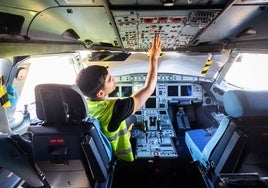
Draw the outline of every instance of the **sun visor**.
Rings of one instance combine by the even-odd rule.
[[[88,61],[123,61],[127,59],[131,54],[132,53],[120,52],[113,52],[107,51],[101,52],[103,51],[99,51],[97,52],[93,52],[89,55],[88,56]]]

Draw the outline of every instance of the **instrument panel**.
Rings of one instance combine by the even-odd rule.
[[[156,33],[160,33],[163,47],[166,49],[175,49],[188,46],[192,41],[198,33],[199,33],[211,23],[217,16],[221,12],[218,10],[209,11],[205,10],[195,11],[188,10],[180,11],[180,15],[177,11],[168,10],[170,11],[133,11],[135,10],[128,11],[112,10],[113,17],[121,39],[124,48],[141,49],[148,49],[150,46],[150,40],[154,35]]]
[[[193,103],[203,102],[203,95],[202,86],[197,83],[199,78],[195,77],[167,74],[159,74],[156,88],[154,92],[142,107],[140,110],[135,113],[137,120],[137,125],[134,126],[131,135],[136,141],[136,152],[135,154],[136,158],[148,159],[156,157],[165,158],[175,158],[179,156],[175,148],[172,138],[176,136],[171,120],[168,114],[168,109],[170,104],[174,105],[190,105]],[[131,75],[115,76],[115,80],[117,84],[115,91],[108,96],[108,98],[126,97],[130,96],[144,85],[146,74],[133,74]]]

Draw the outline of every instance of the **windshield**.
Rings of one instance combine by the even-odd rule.
[[[222,67],[226,61],[228,57],[228,53],[218,53],[213,55],[206,53],[203,54],[199,53],[186,53],[168,52],[164,52],[159,59],[158,73],[168,73],[201,77],[201,76],[212,80],[218,75],[219,71]],[[114,76],[126,74],[141,73],[147,73],[148,67],[148,58],[147,53],[137,52],[139,53],[132,53],[130,57],[124,61],[90,61],[88,57],[84,59],[85,64],[90,65],[96,64],[106,66],[108,66],[110,74],[114,75]],[[207,60],[211,58],[212,62],[209,67],[206,66]],[[204,68],[208,69],[205,75],[201,75]]]
[[[27,77],[25,78],[25,82],[21,91],[20,98],[17,109],[20,111],[24,109],[26,104],[28,106],[28,110],[31,111],[31,114],[35,112],[34,106],[35,99],[34,96],[34,89],[36,85],[43,83],[53,83],[68,84],[72,84],[75,82],[76,72],[75,66],[73,60],[74,60],[72,55],[52,55],[44,57],[45,56],[35,57],[31,58],[27,60],[19,66],[22,67],[27,68]],[[12,85],[15,87],[20,84],[22,80],[17,78]]]
[[[79,51],[81,52],[70,54],[60,54],[54,55],[50,54],[47,56],[34,56],[22,62],[19,66],[23,72],[21,71],[25,77],[25,79],[20,79],[19,77],[14,81],[13,86],[17,89],[23,85],[23,88],[19,89],[20,100],[17,106],[17,110],[22,111],[27,107],[31,114],[35,114],[35,106],[34,89],[37,84],[46,83],[74,84],[76,76],[81,68],[95,64],[99,64],[108,67],[109,73],[114,76],[118,76],[123,75],[139,73],[147,73],[148,67],[148,57],[146,53],[133,53],[124,61],[89,61],[90,53],[89,51]],[[211,82],[215,79],[227,58],[229,54],[223,53],[215,54],[211,55],[206,53],[204,54],[193,54],[170,52],[166,52],[159,58],[159,74],[164,73],[191,76],[187,79],[196,79],[193,77],[202,77]],[[204,68],[207,68],[206,65],[208,58],[212,58],[212,63],[207,70],[206,74],[202,75]],[[27,76],[25,76],[25,68],[27,71]]]
[[[225,77],[225,82],[226,82],[231,85],[241,88],[253,90],[266,90],[268,89],[267,74],[267,69],[268,61],[267,63],[268,55],[268,54],[260,54],[241,53],[237,59],[230,68]]]

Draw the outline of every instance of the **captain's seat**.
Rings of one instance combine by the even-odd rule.
[[[36,86],[35,90],[36,108],[37,117],[44,122],[28,129],[32,135],[33,153],[33,159],[38,168],[40,169],[51,187],[56,188],[60,187],[101,188],[108,188],[112,186],[114,168],[113,155],[111,147],[109,142],[100,129],[99,120],[87,117],[87,106],[83,95],[76,85],[50,84],[41,84]]]

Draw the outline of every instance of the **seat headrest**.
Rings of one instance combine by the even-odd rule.
[[[64,123],[74,121],[80,121],[86,118],[88,110],[86,102],[84,97],[78,86],[74,85],[54,84],[40,84],[35,87],[36,114],[39,119],[51,123],[58,123],[62,122]]]
[[[225,110],[230,116],[238,118],[247,117],[267,117],[268,119],[268,99],[267,101],[268,95],[268,91],[260,91],[230,90],[225,93],[223,97],[223,101]]]

